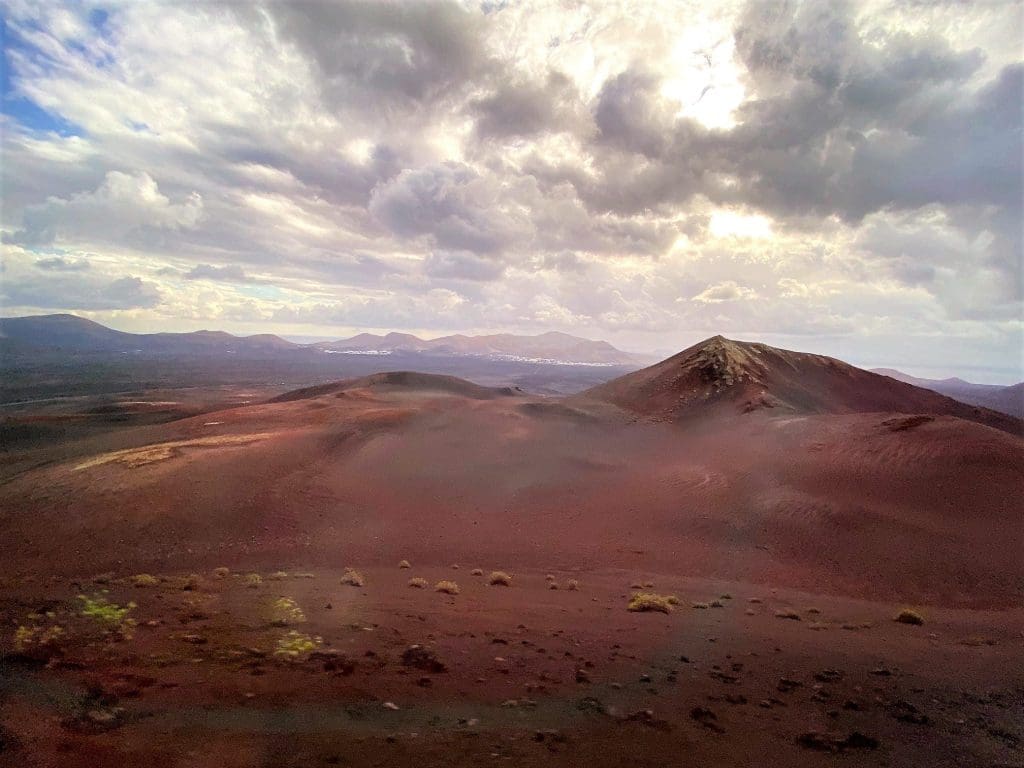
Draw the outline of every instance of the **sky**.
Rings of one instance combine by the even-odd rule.
[[[1024,379],[1022,243],[1022,5],[1016,2],[892,0],[861,2],[441,2],[57,3],[0,0],[3,39],[0,315],[72,312],[127,331],[221,329],[233,332],[338,337],[365,330],[421,334],[565,331],[637,351],[671,353],[715,333],[841,357],[857,364],[897,367],[912,373],[1006,383]]]

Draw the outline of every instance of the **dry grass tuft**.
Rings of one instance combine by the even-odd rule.
[[[570,591],[579,591],[579,582],[574,579],[570,579],[566,585],[566,589]]]
[[[664,596],[651,593],[637,593],[632,596],[627,606],[627,610],[635,612],[660,612],[668,614],[672,612],[672,604],[669,599],[672,596]]]
[[[459,594],[459,587],[454,581],[446,580],[441,580],[435,586],[435,591],[451,595],[455,595]]]
[[[411,588],[425,589],[429,585],[426,579],[418,577],[413,577],[407,582],[407,586]]]
[[[224,579],[228,577],[231,573],[229,568],[225,567],[218,567],[213,570],[213,575],[215,579]]]
[[[512,581],[512,576],[506,572],[500,571],[492,571],[488,578],[488,584],[494,586],[510,586]]]
[[[267,577],[268,580],[278,581],[282,581],[288,579],[288,573],[283,571],[279,571],[269,574]]]
[[[262,577],[257,573],[251,573],[244,577],[245,587],[254,589],[259,587],[262,583]]]
[[[410,569],[411,565],[408,560],[402,560],[399,562],[398,567],[400,569]]]
[[[482,569],[478,568],[474,568],[471,572],[472,577],[473,576],[481,576],[484,574],[483,573]]]
[[[894,617],[894,621],[900,623],[918,626],[923,625],[925,622],[924,617],[919,613],[910,609],[903,609]]]
[[[133,586],[140,588],[153,587],[159,585],[159,579],[158,579],[150,574],[145,573],[141,574],[137,574],[130,577]]]
[[[365,584],[365,580],[361,573],[351,568],[346,568],[344,573],[340,581],[343,584],[355,587],[363,587]]]

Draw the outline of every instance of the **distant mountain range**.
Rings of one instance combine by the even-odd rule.
[[[592,366],[636,366],[651,362],[648,358],[619,350],[607,342],[590,340],[556,332],[530,336],[503,334],[480,336],[453,335],[430,340],[403,333],[380,335],[363,333],[348,339],[310,344],[297,344],[270,334],[240,337],[221,331],[201,331],[186,333],[133,334],[114,330],[87,319],[68,314],[0,318],[0,348],[15,352],[28,352],[32,350],[60,350],[77,353],[212,354],[265,354],[279,352],[366,355],[388,355],[401,352],[454,357],[462,356],[521,362]]]
[[[641,364],[647,360],[643,356],[621,351],[605,341],[593,341],[558,332],[549,332],[534,336],[523,336],[508,334],[500,334],[477,336],[453,335],[427,340],[409,334],[393,333],[382,335],[363,333],[348,339],[310,345],[327,353],[352,353],[377,354],[404,351],[462,356],[474,356],[530,362],[552,362],[585,365],[628,365]]]
[[[894,369],[884,368],[876,368],[871,371],[922,388],[931,390],[968,404],[984,407],[1020,418],[1024,418],[1024,382],[1008,386],[975,384],[956,377],[937,380],[914,377]]]

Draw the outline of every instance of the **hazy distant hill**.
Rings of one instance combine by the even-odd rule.
[[[939,380],[935,380],[915,377],[894,369],[876,368],[873,372],[910,384],[937,392],[965,403],[984,407],[1020,418],[1024,418],[1024,382],[1009,386],[976,384],[956,377]]]
[[[619,350],[605,341],[593,341],[558,332],[549,332],[534,336],[500,334],[476,336],[452,335],[426,341],[410,334],[394,333],[379,335],[365,333],[346,339],[330,342],[321,342],[312,346],[327,352],[378,352],[411,351],[438,354],[476,356],[532,362],[554,362],[591,365],[627,365],[642,364],[646,360],[641,356]]]
[[[555,331],[533,336],[502,334],[479,336],[453,335],[426,341],[410,334],[393,332],[385,335],[363,333],[348,339],[304,345],[294,343],[270,334],[240,337],[221,331],[201,331],[186,333],[133,334],[114,330],[87,319],[67,314],[0,319],[0,339],[6,349],[16,351],[33,349],[62,350],[71,352],[168,353],[184,354],[293,352],[386,354],[397,352],[411,352],[440,355],[485,357],[498,360],[584,365],[639,365],[648,361],[641,356],[621,351],[604,341],[593,341]]]

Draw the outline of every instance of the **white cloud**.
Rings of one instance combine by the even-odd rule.
[[[439,1],[396,7],[358,0],[316,4],[119,4],[97,25],[84,4],[7,2],[8,61],[13,91],[61,121],[51,130],[3,117],[4,311],[81,310],[130,313],[138,324],[320,330],[359,326],[399,329],[538,331],[556,327],[639,347],[670,349],[714,332],[867,340],[894,351],[893,327],[950,361],[1021,360],[1020,85],[1024,78],[1013,4],[787,3],[774,20],[763,19],[764,2],[655,2],[582,6],[525,2],[485,8]],[[87,276],[83,300],[73,298],[70,280]]]

